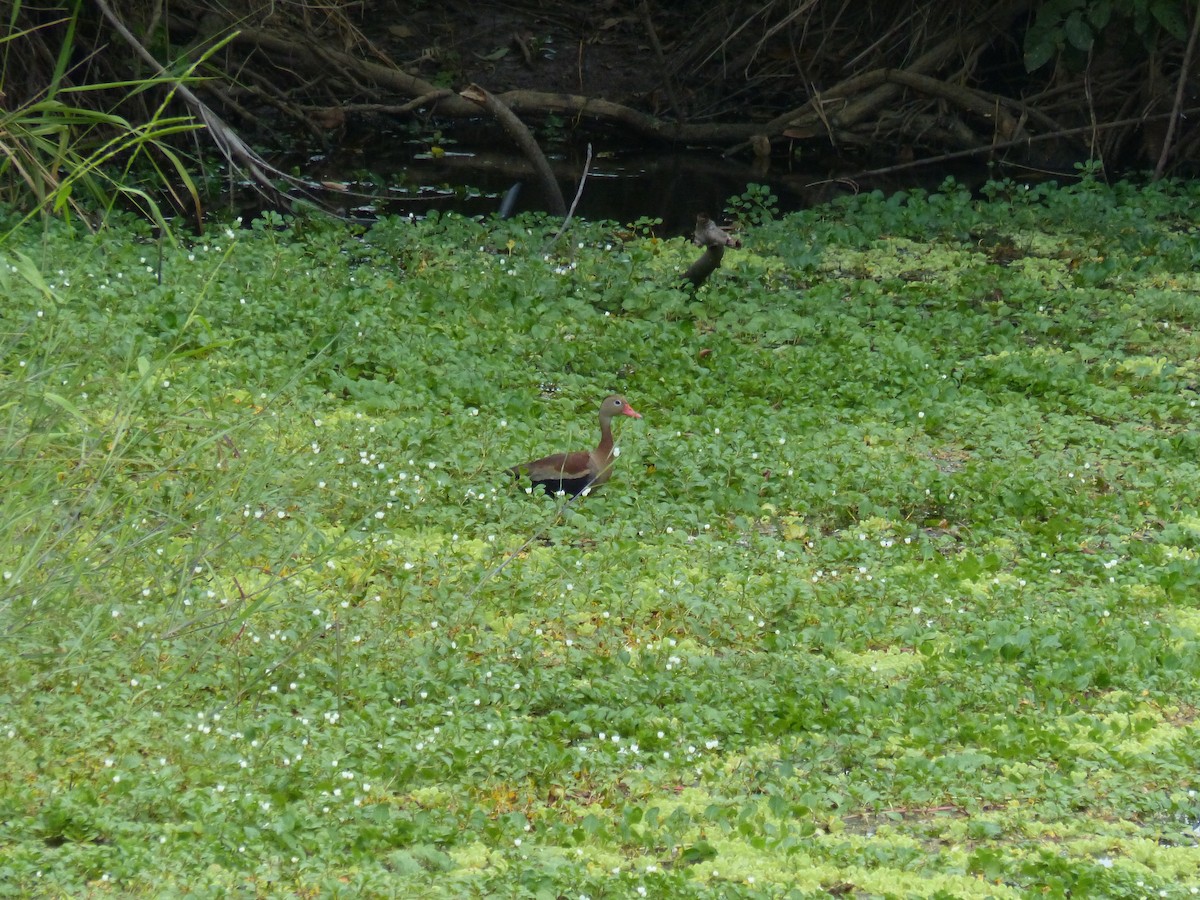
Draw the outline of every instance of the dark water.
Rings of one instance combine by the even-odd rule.
[[[610,219],[625,224],[644,218],[661,218],[666,234],[689,233],[699,211],[719,217],[731,198],[743,194],[749,184],[766,185],[777,198],[780,212],[806,208],[844,194],[877,189],[936,188],[950,174],[972,188],[984,182],[992,172],[984,163],[968,162],[951,169],[944,165],[916,167],[882,176],[863,175],[871,166],[860,160],[812,160],[788,158],[780,151],[771,160],[755,160],[747,155],[723,159],[720,150],[659,147],[624,148],[615,138],[591,138],[592,158],[576,215],[588,219]],[[312,184],[333,184],[338,188],[318,191],[325,202],[354,217],[368,219],[385,214],[424,215],[431,210],[453,211],[466,215],[490,215],[498,211],[504,196],[514,184],[522,183],[513,212],[546,208],[531,166],[502,133],[467,129],[445,139],[381,137],[349,142],[335,150],[291,161]],[[547,155],[569,207],[576,194],[587,156],[587,140],[548,146]]]

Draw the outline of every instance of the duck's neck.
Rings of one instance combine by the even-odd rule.
[[[597,456],[607,459],[611,456],[613,445],[613,439],[611,423],[611,416],[601,415],[600,420],[601,437],[600,442],[596,449]]]

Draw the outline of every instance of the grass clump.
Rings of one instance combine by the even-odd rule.
[[[832,889],[867,896],[1184,895],[1200,885],[1195,862],[1197,657],[1195,236],[1191,185],[1103,188],[1088,181],[1071,189],[995,184],[978,200],[950,182],[933,195],[866,196],[780,219],[766,215],[698,295],[667,289],[694,250],[604,224],[576,224],[572,243],[547,246],[554,222],[392,219],[354,236],[327,222],[267,217],[163,252],[132,224],[93,239],[56,223],[16,229],[3,248],[0,413],[8,489],[0,521],[1,736],[4,890],[24,894],[309,894],[814,896]],[[532,454],[592,444],[596,400],[622,389],[646,419],[622,424],[619,469],[606,489],[569,506],[519,491],[502,469]]]

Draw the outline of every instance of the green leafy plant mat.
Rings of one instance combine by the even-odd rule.
[[[1070,188],[994,182],[977,198],[950,181],[934,194],[865,195],[779,219],[760,187],[730,205],[754,226],[695,296],[672,288],[696,249],[635,226],[578,223],[556,244],[556,221],[388,220],[355,235],[330,222],[273,216],[162,246],[132,221],[91,236],[59,223],[20,225],[0,246],[0,433],[5,481],[0,526],[0,896],[944,897],[1189,896],[1199,891],[1199,466],[1196,185],[1104,186],[1089,176]],[[596,402],[619,389],[645,417],[620,423],[616,476],[603,490],[572,503],[523,492],[502,470],[530,456],[594,445]]]

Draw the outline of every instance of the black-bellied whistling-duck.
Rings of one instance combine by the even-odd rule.
[[[535,488],[541,486],[550,494],[564,492],[574,497],[586,489],[598,487],[608,481],[615,459],[611,422],[614,415],[623,415],[640,419],[641,415],[620,395],[611,395],[603,400],[599,412],[601,439],[595,450],[556,454],[511,467],[508,471],[515,476],[527,475]]]

